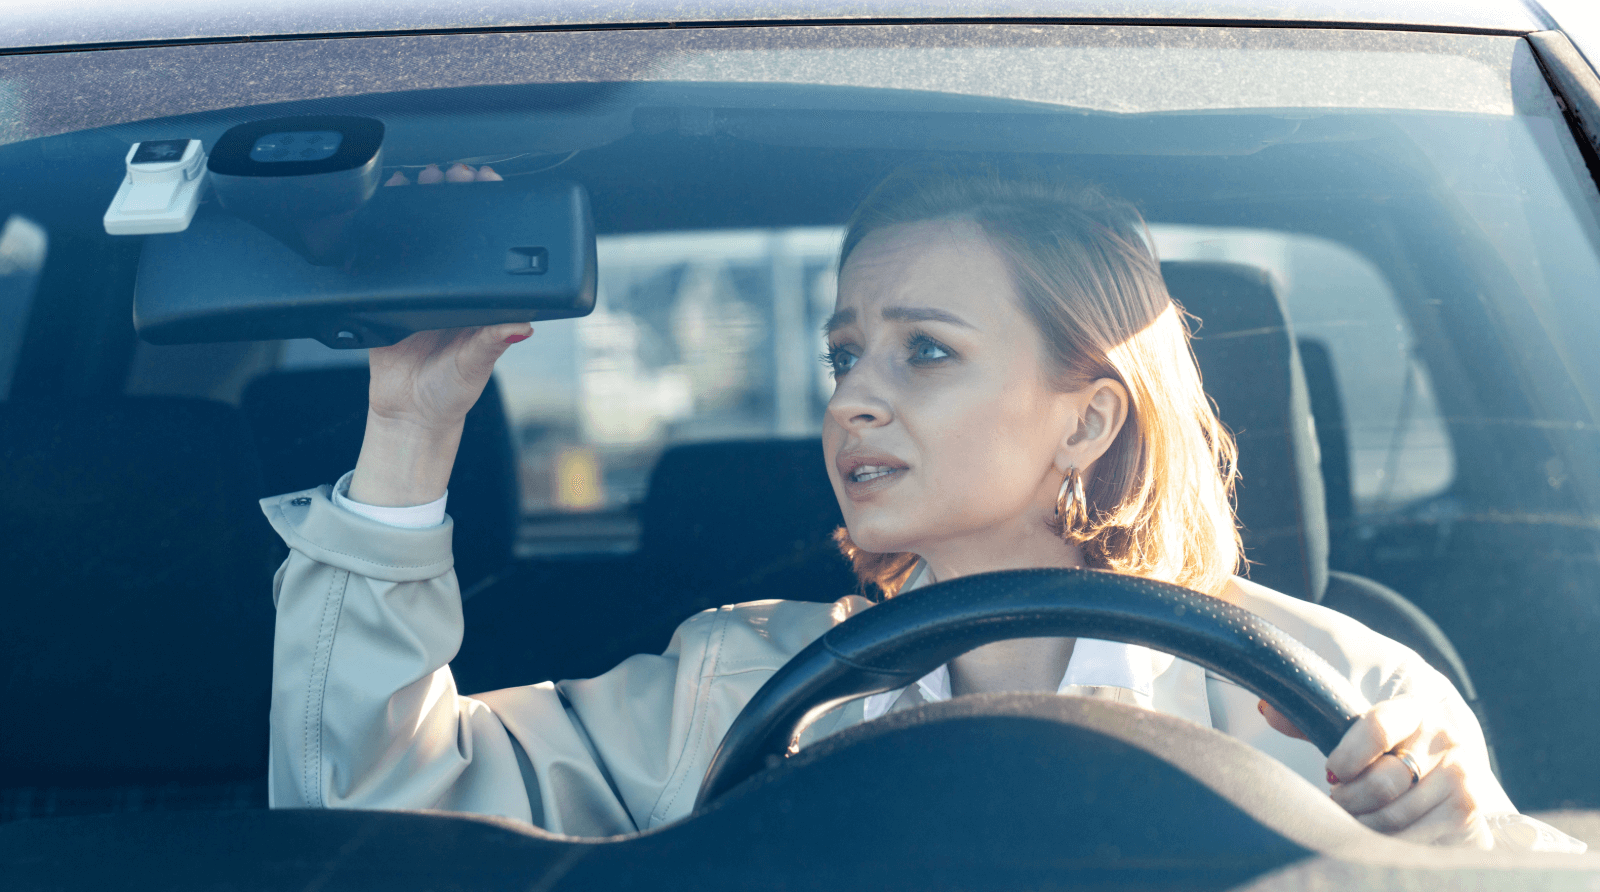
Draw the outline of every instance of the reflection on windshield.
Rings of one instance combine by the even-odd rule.
[[[41,226],[24,216],[14,214],[6,218],[0,229],[0,401],[8,395],[20,354],[35,287],[46,260],[48,245],[48,235]]]

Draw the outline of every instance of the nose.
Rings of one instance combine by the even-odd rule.
[[[847,375],[839,378],[827,408],[830,420],[841,428],[848,430],[883,426],[891,422],[894,416],[891,404],[885,392],[881,378],[866,361],[857,362]]]

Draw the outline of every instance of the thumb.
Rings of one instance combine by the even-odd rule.
[[[497,360],[511,345],[532,335],[532,326],[527,323],[509,323],[483,327],[472,334],[469,343],[465,344],[459,356],[460,369],[471,377],[487,378]]]
[[[1297,727],[1272,706],[1264,700],[1258,700],[1258,709],[1272,728],[1281,733],[1290,737],[1303,740],[1309,739]]]

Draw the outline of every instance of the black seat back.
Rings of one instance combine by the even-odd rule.
[[[1316,439],[1297,346],[1283,306],[1266,272],[1254,267],[1226,263],[1164,262],[1161,270],[1174,299],[1201,321],[1194,327],[1194,349],[1208,394],[1215,400],[1222,422],[1236,435],[1239,451],[1238,513],[1251,580],[1306,600],[1319,601],[1327,582],[1328,538]]]
[[[1412,648],[1451,681],[1475,710],[1476,691],[1460,657],[1438,626],[1400,594],[1371,580],[1351,573],[1329,573],[1330,518],[1344,534],[1353,522],[1347,435],[1331,359],[1321,345],[1296,341],[1269,276],[1258,268],[1224,263],[1167,262],[1161,266],[1171,294],[1199,320],[1194,346],[1208,393],[1216,401],[1222,420],[1238,437],[1241,478],[1238,491],[1238,512],[1252,579],[1277,590],[1329,606]]]
[[[819,439],[680,444],[667,450],[656,465],[641,512],[640,564],[648,567],[661,585],[680,590],[709,590],[736,586],[767,586],[770,593],[754,596],[830,602],[855,589],[854,578],[830,536],[844,522],[825,469]]]
[[[267,496],[332,483],[355,466],[365,429],[369,375],[366,366],[279,371],[259,377],[247,387],[241,403],[262,458]],[[520,511],[516,457],[498,385],[493,379],[469,414],[449,487],[448,511],[455,523],[454,548],[457,575],[464,591],[506,569],[512,559]]]
[[[7,570],[0,627],[0,691],[7,715],[0,722],[0,788],[73,788],[216,783],[251,778],[264,794],[273,627],[271,577],[283,554],[256,503],[262,486],[250,436],[234,408],[203,400],[131,398],[94,403],[0,405],[0,558]]]

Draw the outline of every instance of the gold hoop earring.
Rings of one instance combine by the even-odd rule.
[[[1075,467],[1071,467],[1067,471],[1058,493],[1055,518],[1061,529],[1062,536],[1066,536],[1087,521],[1087,511],[1081,472]]]

